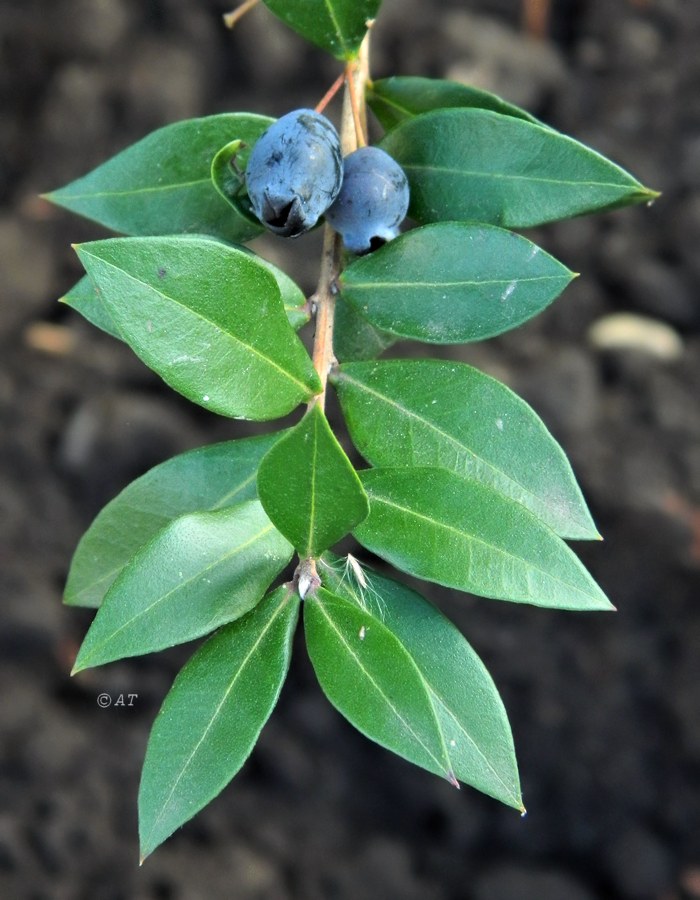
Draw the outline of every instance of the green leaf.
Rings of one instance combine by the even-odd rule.
[[[455,778],[432,703],[413,660],[391,632],[353,603],[321,588],[305,599],[304,622],[308,652],[321,687],[330,701],[354,726],[371,739],[417,765],[454,782]]]
[[[375,327],[392,335],[441,344],[459,343],[489,338],[516,327],[540,312],[558,296],[574,276],[567,268],[524,237],[494,226],[458,223],[439,223],[410,231],[371,254],[356,260],[343,273],[340,280],[342,296],[354,305],[360,314]]]
[[[367,30],[367,21],[375,18],[382,0],[263,0],[266,6],[285,23],[304,38],[320,47],[340,60],[349,60],[356,56]]]
[[[297,330],[310,321],[310,314],[306,302],[306,298],[301,288],[282,270],[267,260],[257,254],[253,254],[255,259],[266,268],[274,277],[280,292],[286,316],[291,326]],[[251,253],[247,248],[241,248]]]
[[[233,417],[263,420],[281,417],[321,388],[307,352],[286,319],[279,290],[267,266],[245,252],[208,238],[165,237],[161,238],[120,238],[80,245],[76,250],[121,334],[138,356],[173,388],[205,409]]]
[[[216,797],[239,770],[249,755],[278,698],[288,670],[294,632],[298,616],[299,598],[283,585],[268,596],[248,615],[223,628],[200,648],[179,673],[156,719],[149,739],[139,793],[139,821],[141,861],[178,828]]]
[[[385,136],[380,145],[405,169],[411,189],[410,214],[420,223],[448,220],[473,220],[508,227],[528,227],[563,218],[650,200],[659,195],[644,187],[628,173],[599,154],[572,139],[535,124],[482,109],[444,109],[425,113],[405,121]]]
[[[259,229],[261,224],[254,212],[246,191],[245,174],[247,163],[252,147],[239,140],[234,140],[219,150],[214,157],[211,164],[211,177],[215,188],[226,202],[241,216],[246,219]]]
[[[335,355],[338,360],[343,361],[372,359],[379,355],[395,342],[395,337],[379,330],[369,323],[357,310],[352,304],[339,295],[337,299],[333,342]]]
[[[593,610],[613,609],[608,600],[567,545],[523,506],[487,485],[463,478],[445,469],[416,467],[365,470],[360,475],[371,505],[369,517],[353,532],[360,543],[403,571],[440,584],[487,597],[562,609]]]
[[[235,242],[248,240],[262,232],[262,227],[236,212],[219,194],[212,183],[210,171],[212,159],[222,146],[235,139],[252,145],[274,119],[246,113],[226,113],[175,123],[161,128],[121,152],[85,176],[45,196],[52,202],[119,232],[131,235],[153,235],[183,232],[212,234]]]
[[[407,119],[432,110],[446,108],[479,108],[542,125],[538,120],[527,112],[491,93],[456,81],[410,76],[394,76],[371,83],[366,92],[368,104],[384,128],[389,130]]]
[[[153,468],[130,484],[100,512],[79,543],[71,564],[65,591],[65,603],[74,606],[99,607],[105,594],[137,551],[154,538],[160,530],[184,514],[224,509],[257,497],[256,475],[259,462],[284,432],[214,444],[181,454]]]
[[[291,559],[292,548],[268,519],[258,501],[248,501],[235,507],[181,516],[163,529],[130,560],[106,594],[80,649],[73,672],[126,657],[149,653],[200,637],[242,616],[257,604],[274,578]]]
[[[293,544],[302,558],[316,556],[348,534],[368,514],[368,504],[358,476],[334,435],[321,408],[314,404],[299,423],[274,445],[261,462],[258,473],[258,490],[261,502],[273,523]]]
[[[78,312],[93,325],[116,339],[122,339],[112,318],[101,298],[90,277],[86,275],[82,277],[60,301]],[[296,331],[309,321],[310,317],[303,292],[288,275],[265,259],[252,253],[248,248],[238,248],[250,254],[272,273],[278,283],[287,319]]]
[[[532,409],[503,384],[463,363],[433,360],[392,360],[380,362],[344,364],[332,377],[354,445],[371,465],[378,467],[405,466],[437,466],[485,483],[524,505],[562,537],[573,539],[595,539],[599,536],[564,452]]]
[[[80,313],[86,320],[99,329],[117,339],[122,340],[117,327],[106,306],[101,300],[99,293],[90,277],[85,275],[58,301],[63,303]]]
[[[501,698],[485,666],[458,630],[426,600],[405,586],[362,567],[360,583],[352,569],[343,572],[338,560],[325,553],[318,566],[322,580],[337,597],[329,604],[308,597],[306,603],[306,627],[315,624],[315,650],[330,700],[365,734],[386,747],[392,735],[399,744],[404,726],[399,716],[404,690],[402,662],[410,672],[409,684],[418,676],[421,688],[432,707],[440,736],[440,746],[434,756],[446,756],[450,775],[518,809],[523,809],[511,730]],[[382,685],[386,687],[385,695],[395,701],[396,712],[388,705],[387,716],[371,716],[362,701]],[[334,646],[340,648],[335,665],[330,657]],[[411,740],[403,755],[410,760]],[[404,721],[411,725],[410,715],[403,716]]]

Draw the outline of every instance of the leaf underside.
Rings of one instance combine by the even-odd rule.
[[[484,109],[543,125],[536,118],[518,107],[489,92],[455,81],[414,76],[395,76],[373,82],[367,89],[367,102],[385,130],[392,129],[406,119],[437,109],[460,107]]]
[[[178,455],[153,468],[130,484],[101,511],[82,538],[72,560],[65,591],[65,603],[73,606],[98,607],[107,591],[138,550],[152,540],[164,527],[183,515],[227,508],[257,497],[256,484],[257,469],[261,459],[285,432],[278,432],[273,434],[213,444]]]

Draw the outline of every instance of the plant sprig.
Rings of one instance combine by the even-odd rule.
[[[205,637],[176,679],[153,726],[142,776],[139,809],[142,860],[221,791],[245,762],[283,687],[300,608],[310,656],[323,691],[340,713],[372,740],[454,784],[466,783],[519,810],[524,810],[509,722],[494,683],[467,640],[430,604],[399,581],[331,549],[350,534],[384,563],[418,578],[493,599],[580,611],[613,608],[565,541],[600,538],[564,452],[532,409],[505,386],[461,362],[377,358],[399,338],[437,346],[481,340],[511,330],[548,307],[566,287],[574,273],[513,229],[650,200],[656,196],[622,168],[493,94],[445,80],[401,76],[370,82],[367,32],[380,0],[262,0],[265,6],[305,38],[343,62],[343,71],[316,108],[291,117],[308,146],[329,146],[335,129],[319,114],[344,84],[340,145],[328,156],[333,196],[314,197],[310,216],[304,158],[294,196],[275,196],[264,179],[257,196],[250,190],[252,161],[278,123],[253,113],[228,113],[167,125],[47,198],[125,235],[76,246],[87,275],[62,299],[102,330],[123,341],[176,392],[215,414],[264,422],[306,408],[292,428],[190,451],[160,464],[133,482],[100,513],[75,550],[64,602],[97,609],[73,671]],[[293,279],[244,246],[265,228],[298,235],[324,214],[337,222],[334,204],[370,202],[358,196],[342,197],[351,154],[367,152],[367,102],[385,131],[380,148],[410,188],[411,228],[386,230],[357,257],[327,220],[317,288],[308,302]],[[325,413],[328,390],[336,391],[349,436],[367,465],[357,472]],[[315,330],[311,356],[296,333],[312,317]],[[295,551],[298,556],[292,581],[279,583]],[[263,166],[291,163],[275,148]],[[230,25],[257,2],[250,0],[228,18]]]

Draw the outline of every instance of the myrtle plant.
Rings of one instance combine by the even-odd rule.
[[[288,669],[300,606],[310,661],[329,701],[365,736],[457,786],[462,782],[523,811],[511,731],[501,699],[487,670],[460,632],[429,601],[387,573],[385,563],[412,576],[475,595],[565,610],[607,610],[613,607],[565,542],[599,537],[565,454],[533,410],[504,385],[463,362],[379,357],[400,338],[436,345],[462,344],[504,334],[545,309],[574,277],[571,271],[515,229],[650,200],[655,195],[617,165],[496,96],[463,84],[418,77],[370,79],[367,33],[381,0],[262,0],[267,9],[340,62],[340,76],[317,107],[291,111],[277,121],[251,112],[227,113],[166,125],[47,198],[124,235],[75,246],[87,273],[62,300],[98,327],[124,342],[175,391],[214,414],[266,423],[303,407],[293,427],[198,448],[162,463],[135,480],[103,509],[76,548],[64,602],[98,610],[76,658],[74,671],[204,638],[166,696],[149,738],[139,796],[141,853],[144,858],[217,795],[243,766],[277,700]],[[296,237],[325,219],[318,288],[308,300],[293,279],[244,245],[267,229],[283,240]],[[381,574],[354,556],[331,552],[349,534],[380,561]],[[340,438],[325,415],[329,385],[339,400]],[[343,104],[337,129],[323,111],[342,86]],[[311,320],[315,328],[311,355],[296,332]],[[366,464],[356,470],[346,451],[348,437]],[[367,107],[381,140],[368,147]]]

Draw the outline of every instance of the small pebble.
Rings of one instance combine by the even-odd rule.
[[[683,356],[683,342],[677,332],[668,325],[650,318],[627,313],[620,313],[605,316],[597,320],[590,328],[587,336],[590,343],[595,349],[605,351],[621,351],[630,350],[640,352],[666,362],[676,361]]]

